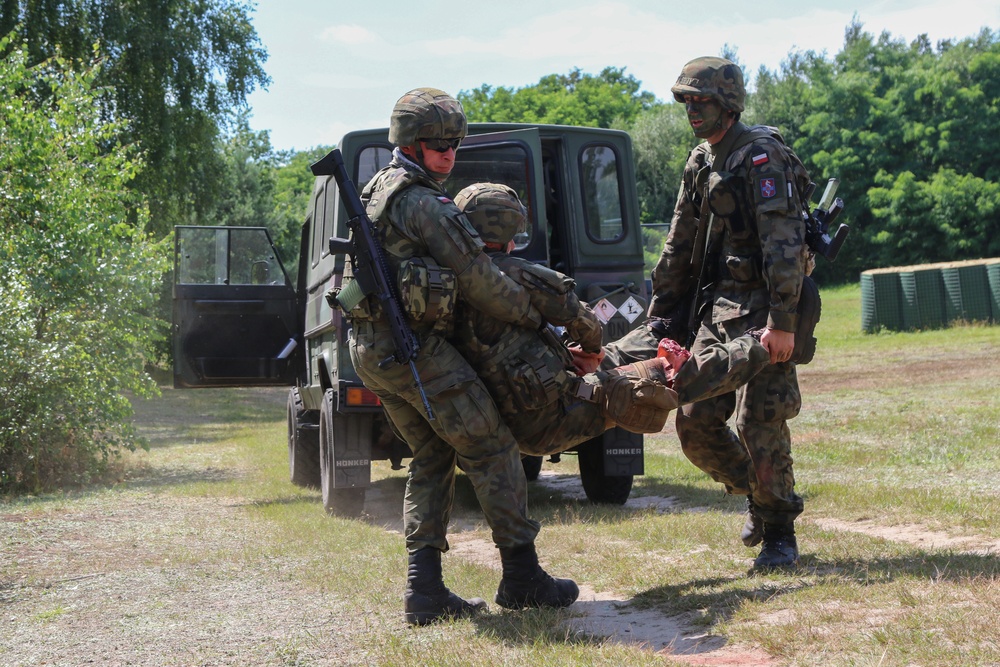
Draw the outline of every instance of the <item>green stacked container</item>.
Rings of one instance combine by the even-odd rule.
[[[1000,321],[1000,258],[986,265],[987,277],[990,290],[990,298],[992,314],[992,321],[996,323]]]
[[[903,328],[908,330],[942,328],[947,324],[942,274],[938,269],[915,266],[902,268],[899,273],[902,297]]]
[[[941,271],[945,289],[946,310],[949,321],[991,321],[992,315],[990,287],[985,264],[964,262],[943,267]]]
[[[861,274],[862,310],[862,329],[868,333],[881,329],[896,330],[932,329],[944,327],[955,321],[1000,322],[1000,258],[867,270]]]
[[[900,274],[882,269],[864,271],[861,275],[862,309],[862,329],[867,332],[874,332],[882,328],[893,330],[899,330],[903,328],[902,296],[899,275]]]

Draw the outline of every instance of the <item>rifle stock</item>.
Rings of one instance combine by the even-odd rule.
[[[379,362],[379,368],[386,368],[390,363],[408,364],[429,420],[435,419],[414,361],[420,348],[419,341],[409,325],[409,321],[403,311],[387,265],[381,245],[374,239],[373,224],[368,216],[354,184],[349,175],[339,149],[334,149],[310,167],[315,176],[334,176],[340,195],[349,216],[350,239],[331,237],[329,243],[331,253],[350,253],[355,280],[364,296],[372,296],[377,301],[388,318],[394,347],[393,355]]]

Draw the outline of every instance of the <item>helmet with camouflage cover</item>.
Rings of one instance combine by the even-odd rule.
[[[694,95],[714,98],[723,108],[739,114],[744,111],[746,94],[743,73],[740,67],[731,61],[720,57],[709,57],[705,56],[689,61],[683,68],[671,91],[677,101],[683,103],[683,95]]]
[[[492,183],[477,183],[464,188],[454,199],[455,204],[464,212],[473,226],[479,233],[483,241],[504,246],[518,234],[526,230],[527,211],[514,190],[507,185]]]
[[[398,146],[411,146],[421,139],[463,139],[467,134],[467,120],[461,103],[443,91],[435,88],[417,88],[406,93],[397,101],[390,116],[389,141]]]

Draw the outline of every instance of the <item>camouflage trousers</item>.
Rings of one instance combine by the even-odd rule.
[[[752,496],[756,512],[766,523],[789,524],[803,511],[803,499],[795,493],[790,432],[786,423],[798,414],[802,403],[794,363],[767,364],[737,391],[723,393],[685,406],[677,414],[676,427],[684,453],[692,463],[726,486],[728,493]],[[718,324],[703,323],[690,350],[696,356],[719,343],[733,340],[749,329],[766,325],[767,311],[761,310],[745,317]],[[735,412],[737,434],[730,429],[728,422]]]
[[[387,325],[377,322],[355,322],[350,341],[351,360],[365,386],[378,396],[393,427],[414,453],[409,466],[404,502],[404,533],[408,551],[412,553],[427,546],[447,551],[447,529],[453,504],[456,466],[460,465],[472,483],[497,547],[512,547],[534,542],[540,525],[528,517],[526,482],[516,441],[502,420],[488,392],[469,364],[448,342],[433,333],[425,336],[415,363],[435,418],[433,422],[428,422],[422,401],[408,365],[392,364],[383,369],[377,364],[392,355],[392,339]]]
[[[534,410],[521,410],[515,413],[501,415],[509,425],[523,453],[538,456],[550,455],[564,451],[600,435],[617,424],[599,402],[580,398],[576,383],[572,384],[558,401]],[[728,343],[720,343],[702,349],[685,363],[673,380],[673,388],[681,405],[723,394],[734,392],[769,364],[769,354],[754,338],[744,336]],[[608,370],[585,375],[582,380],[599,392],[606,386],[610,378]],[[641,332],[625,343],[637,354],[640,346],[631,344],[649,337]],[[504,378],[484,375],[483,380],[489,388]],[[649,358],[655,354],[656,346],[654,342],[651,354],[639,355]],[[620,370],[627,375],[633,375],[626,366]]]

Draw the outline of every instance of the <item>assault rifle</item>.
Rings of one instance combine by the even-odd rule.
[[[833,233],[832,238],[829,232],[834,221],[844,207],[843,200],[835,196],[840,180],[836,178],[830,178],[827,186],[816,209],[809,213],[807,209],[804,213],[806,225],[805,239],[808,246],[816,253],[825,257],[830,261],[834,261],[848,234],[850,228],[845,224],[840,224]],[[807,205],[815,188],[815,184],[811,183],[806,198]]]
[[[349,217],[347,225],[351,233],[349,239],[331,237],[328,242],[331,254],[350,254],[355,280],[336,296],[337,304],[347,313],[365,297],[373,296],[387,316],[394,345],[393,355],[378,363],[380,368],[386,368],[390,363],[408,364],[429,420],[435,420],[414,361],[420,346],[403,310],[380,244],[375,240],[372,222],[368,216],[354,184],[348,173],[340,151],[335,149],[312,165],[311,170],[315,176],[333,175]]]

